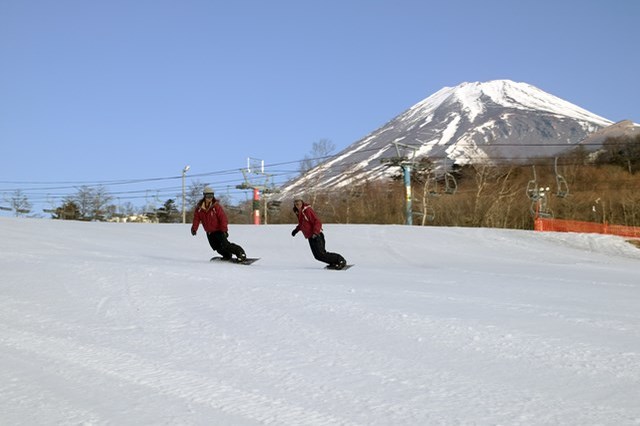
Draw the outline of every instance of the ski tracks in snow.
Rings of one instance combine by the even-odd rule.
[[[561,257],[545,255],[549,245],[516,238],[500,241],[505,233],[497,232],[460,258],[461,248],[484,231],[429,230],[430,245],[412,236],[419,230],[399,227],[354,227],[345,238],[334,232],[330,244],[359,266],[346,273],[326,273],[299,245],[281,246],[278,253],[265,256],[258,266],[240,267],[191,261],[201,247],[171,260],[183,247],[184,230],[167,227],[113,227],[108,230],[123,234],[96,248],[84,231],[94,225],[77,226],[79,251],[67,247],[55,260],[28,255],[1,258],[8,271],[1,286],[7,295],[0,301],[0,409],[8,418],[30,424],[194,424],[273,425],[625,424],[640,424],[637,396],[640,380],[639,322],[632,268],[611,268],[603,261],[586,273],[574,267],[581,254],[567,249]],[[252,251],[267,253],[284,228],[246,228],[255,235]],[[517,255],[522,244],[533,257],[550,260],[541,265]],[[443,257],[439,237],[451,239]],[[144,252],[160,239],[164,242],[151,255]],[[565,270],[580,271],[582,279],[562,275]],[[139,231],[138,240],[130,241],[129,228]]]
[[[452,313],[470,311],[479,300],[472,299],[431,298],[427,292],[413,296],[424,303],[413,312],[389,309],[395,297],[406,298],[406,294],[398,296],[389,288],[382,294],[370,295],[370,289],[358,289],[352,298],[337,298],[334,293],[325,301],[303,299],[278,302],[291,315],[300,305],[305,307],[298,318],[312,318],[316,315],[322,316],[322,321],[314,320],[310,324],[326,323],[326,329],[318,330],[303,324],[296,325],[299,340],[305,342],[305,332],[317,345],[318,360],[324,367],[324,378],[339,377],[363,381],[362,393],[350,396],[362,410],[371,413],[364,423],[381,424],[390,421],[406,424],[437,424],[445,419],[481,423],[513,423],[514,418],[526,422],[587,424],[596,419],[608,419],[620,425],[632,421],[627,412],[635,407],[635,390],[640,376],[640,357],[636,352],[621,353],[597,344],[566,341],[527,330],[520,321],[512,325],[491,324],[481,320],[476,326],[469,326],[469,319],[454,317]],[[584,397],[577,397],[563,387],[548,389],[549,380],[567,384],[569,390],[578,381],[589,389]],[[366,304],[362,300],[385,300],[385,307]],[[378,399],[376,389],[385,389],[384,396]],[[377,340],[371,336],[379,336],[380,345],[371,344]],[[592,397],[603,402],[594,406]],[[505,370],[510,380],[504,382]],[[454,395],[465,395],[459,401]],[[533,370],[537,379],[530,379]]]
[[[118,381],[124,390],[131,386],[142,387],[157,395],[182,400],[192,406],[205,406],[212,410],[226,414],[240,423],[273,424],[328,424],[351,424],[350,422],[331,415],[292,405],[284,400],[271,398],[263,393],[253,392],[249,389],[242,389],[232,386],[213,376],[171,368],[161,363],[141,357],[131,352],[120,352],[96,345],[81,345],[72,340],[13,330],[0,326],[2,336],[1,345],[15,352],[18,358],[21,352],[42,359],[43,374],[59,376],[71,385],[83,389],[98,388],[109,379]],[[76,412],[71,402],[65,403],[63,398],[56,396],[55,404],[61,404],[59,420],[69,421],[74,418],[88,423],[100,423],[100,416],[96,413]],[[159,413],[148,413],[153,422],[160,420]],[[185,412],[179,423],[187,421],[189,417]],[[46,420],[56,419],[55,415]]]

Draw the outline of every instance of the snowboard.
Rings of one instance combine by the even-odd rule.
[[[329,265],[326,266],[325,269],[330,270],[343,271],[348,269],[356,265],[352,264],[346,264],[342,269],[338,269]]]
[[[247,258],[243,261],[239,261],[237,258],[233,258],[230,260],[225,260],[220,256],[215,256],[210,259],[211,262],[213,262],[230,263],[235,264],[246,265],[250,265],[255,262],[259,260],[261,258]]]

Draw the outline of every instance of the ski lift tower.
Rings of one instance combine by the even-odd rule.
[[[392,158],[382,159],[382,163],[387,163],[391,165],[401,167],[403,171],[403,177],[405,189],[405,225],[413,225],[411,177],[411,172],[412,168],[415,164],[415,156],[417,149],[416,147],[397,142],[393,142],[395,147],[397,156]]]
[[[247,159],[247,167],[241,170],[245,181],[240,185],[235,186],[238,189],[247,190],[249,189],[253,191],[253,222],[256,226],[260,224],[260,191],[266,194],[276,192],[273,185],[268,184],[272,176],[264,172],[264,160],[260,160],[249,157]]]

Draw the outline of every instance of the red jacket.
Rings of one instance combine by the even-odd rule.
[[[313,210],[308,204],[303,203],[301,209],[296,212],[298,219],[298,224],[297,229],[303,233],[304,237],[308,239],[312,237],[314,234],[318,234],[322,232],[322,223]]]
[[[203,199],[196,206],[191,230],[196,232],[201,222],[206,233],[209,233],[217,231],[228,232],[228,219],[221,205],[217,201],[213,201],[207,208]]]

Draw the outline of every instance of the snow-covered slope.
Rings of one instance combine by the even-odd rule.
[[[602,126],[610,125],[610,121],[603,118],[526,83],[518,83],[507,80],[496,80],[484,83],[464,83],[454,88],[447,88],[443,89],[461,105],[461,109],[468,112],[468,119],[472,122],[490,108],[496,106],[529,111],[549,113],[573,119],[596,123]]]
[[[394,157],[427,157],[442,169],[450,169],[453,164],[518,162],[537,157],[555,155],[578,143],[590,134],[610,125],[610,121],[530,85],[506,80],[496,80],[482,83],[464,83],[452,88],[446,87],[410,108],[377,130],[351,145],[334,157],[283,187],[280,198],[313,189],[338,188],[354,181],[373,180],[386,177],[398,170],[380,161]],[[397,152],[395,143],[411,146]]]
[[[77,424],[106,425],[176,424],[185,425],[456,425],[467,424],[588,425],[631,425],[640,422],[640,282],[638,278],[639,250],[614,236],[541,233],[508,230],[352,225],[325,225],[328,249],[340,252],[357,266],[344,272],[326,271],[312,258],[306,240],[289,236],[292,225],[230,227],[230,237],[262,260],[249,267],[207,262],[211,254],[203,234],[193,238],[186,225],[107,224],[0,218],[0,423],[10,425]]]

